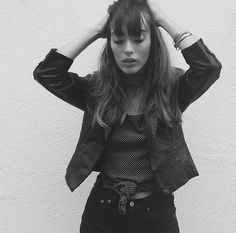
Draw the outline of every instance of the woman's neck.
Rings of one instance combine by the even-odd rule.
[[[132,114],[137,114],[142,112],[140,108],[142,106],[140,106],[143,99],[145,83],[145,73],[144,69],[141,69],[140,71],[134,74],[126,74],[120,70],[120,74],[119,74],[121,82],[128,99],[127,98],[128,103],[127,101],[126,111],[128,112],[128,114],[134,115]]]
[[[126,86],[125,90],[127,94],[129,97],[129,98],[138,97],[136,96],[141,96],[143,94],[144,88],[143,86],[136,86],[128,85],[130,86]]]
[[[119,76],[120,74],[120,79],[124,86],[131,89],[139,87],[144,87],[145,81],[145,71],[143,67],[142,69],[137,72],[138,73],[132,74],[126,74],[122,71],[120,69]]]

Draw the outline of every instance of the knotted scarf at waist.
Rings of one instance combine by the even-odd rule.
[[[129,180],[125,180],[111,177],[104,174],[105,173],[100,173],[97,178],[95,185],[101,182],[103,188],[108,188],[113,190],[118,193],[120,197],[119,202],[119,210],[120,214],[124,215],[126,212],[126,205],[131,196],[135,193],[138,192],[146,191],[161,192],[161,189],[154,177],[152,179],[146,180],[139,182]]]

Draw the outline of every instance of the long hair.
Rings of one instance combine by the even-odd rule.
[[[157,117],[167,126],[171,127],[174,123],[178,123],[182,121],[181,116],[181,112],[177,103],[177,84],[178,86],[177,77],[171,69],[171,63],[169,53],[165,42],[160,30],[155,23],[152,15],[145,0],[119,0],[108,7],[108,11],[109,15],[107,37],[106,43],[101,53],[99,67],[96,77],[94,79],[94,88],[91,94],[93,95],[95,103],[93,111],[93,124],[96,122],[103,127],[108,127],[121,121],[121,117],[128,100],[120,79],[119,72],[119,68],[114,58],[110,43],[111,41],[111,27],[116,35],[122,35],[124,26],[126,28],[127,32],[130,36],[139,36],[141,32],[141,24],[144,17],[150,28],[151,38],[151,45],[150,54],[145,66],[144,103],[143,101],[144,111],[148,111],[151,109],[155,109]]]

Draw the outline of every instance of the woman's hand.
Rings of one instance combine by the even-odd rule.
[[[161,10],[157,3],[157,0],[147,0],[147,5],[148,5],[151,12],[157,25],[160,26],[161,26],[161,22],[165,17],[166,19],[166,17],[165,13]]]
[[[99,38],[105,38],[107,37],[108,29],[108,21],[109,15],[107,14],[104,18],[97,23],[97,25],[95,25],[95,30],[97,31],[98,37]]]

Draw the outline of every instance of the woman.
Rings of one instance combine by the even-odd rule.
[[[34,71],[34,78],[49,91],[60,98],[84,111],[83,123],[77,147],[67,168],[66,181],[72,192],[85,180],[92,171],[100,172],[89,196],[82,217],[80,228],[80,233],[127,233],[174,233],[179,231],[174,202],[174,192],[194,177],[199,175],[185,141],[181,124],[181,116],[188,106],[202,95],[220,76],[221,64],[203,42],[189,31],[182,28],[172,21],[158,6],[155,0],[119,0],[108,7],[108,15],[96,25],[69,43],[57,49],[53,48]],[[106,38],[107,42],[101,54],[99,70],[84,77],[68,71],[74,60],[83,50],[98,38]],[[178,68],[171,67],[167,48],[159,28],[165,29],[173,39],[176,49],[181,50],[184,58],[190,67],[186,72]]]

